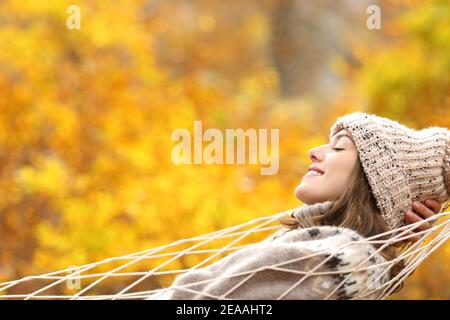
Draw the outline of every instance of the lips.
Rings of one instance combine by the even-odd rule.
[[[308,168],[308,172],[307,173],[304,177],[313,177],[320,176],[324,174],[324,171],[317,167],[318,166],[313,165]]]
[[[310,166],[308,169],[308,173],[312,171],[314,171],[320,174],[320,175],[324,174],[324,171],[322,170],[318,167],[314,165]]]
[[[311,170],[305,175],[305,177],[316,176],[320,176],[324,174],[314,170]]]

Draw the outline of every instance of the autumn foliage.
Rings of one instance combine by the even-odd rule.
[[[375,31],[365,30],[365,10],[352,13],[354,28],[367,36],[352,37],[351,31],[344,31],[346,55],[337,54],[310,63],[328,66],[339,78],[332,95],[309,91],[287,96],[283,94],[283,82],[286,78],[274,55],[281,52],[274,22],[274,12],[282,12],[276,0],[223,2],[209,0],[185,1],[118,0],[114,2],[85,0],[75,1],[82,11],[81,29],[72,31],[66,27],[67,1],[5,1],[0,2],[0,211],[0,281],[51,271],[145,249],[183,238],[198,235],[299,206],[293,192],[309,162],[306,153],[312,147],[327,141],[329,127],[339,115],[356,110],[363,110],[389,117],[418,128],[434,125],[450,127],[450,5],[446,0],[408,1],[386,1],[383,5],[383,29]],[[260,175],[260,165],[175,165],[171,160],[171,133],[178,128],[192,129],[194,120],[202,120],[205,128],[280,128],[280,169],[277,175]],[[450,298],[450,244],[445,244],[425,262],[406,283],[398,298]],[[187,268],[195,262],[181,259],[176,267]],[[297,74],[303,84],[306,74]]]

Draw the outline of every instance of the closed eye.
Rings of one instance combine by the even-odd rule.
[[[332,150],[337,151],[345,150],[346,149],[338,148],[331,148]]]

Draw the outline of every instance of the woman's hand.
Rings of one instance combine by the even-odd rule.
[[[405,215],[405,221],[409,224],[415,223],[426,219],[441,211],[441,204],[437,201],[433,199],[427,199],[423,202],[415,201],[413,202],[412,209],[408,211]],[[419,231],[424,231],[430,228],[436,220],[431,221],[422,223],[412,231],[408,231],[407,235],[412,236],[403,242],[405,243],[410,242],[415,242],[419,240],[421,236],[415,233]]]

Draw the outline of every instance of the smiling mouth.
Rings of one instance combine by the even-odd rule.
[[[314,170],[311,170],[303,177],[308,177],[321,176],[324,174]]]

